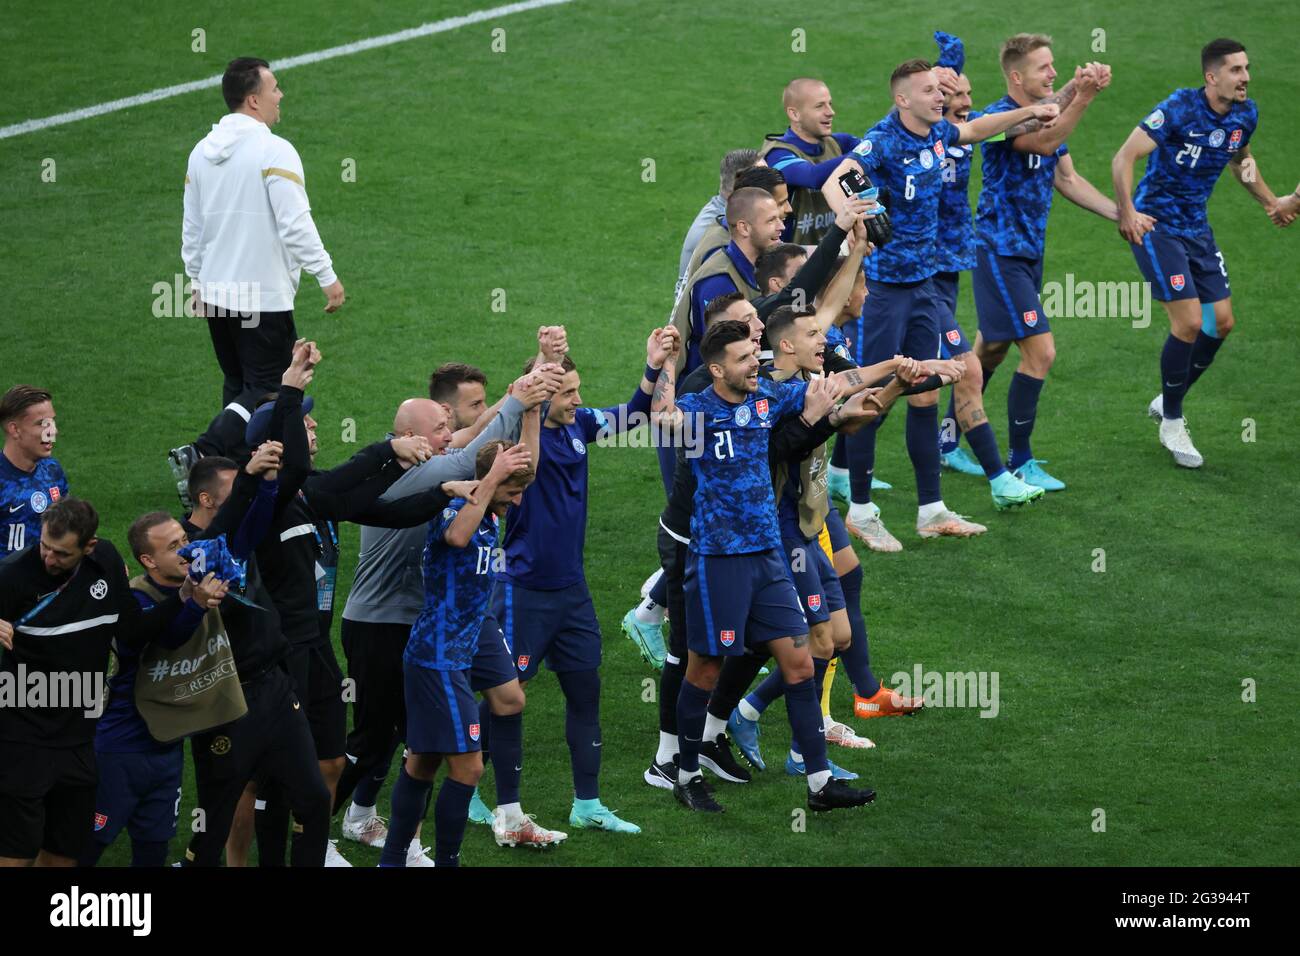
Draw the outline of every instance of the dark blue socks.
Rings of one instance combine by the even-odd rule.
[[[557,677],[566,700],[566,740],[570,749],[573,779],[576,798],[582,800],[597,800],[602,741],[599,723],[599,699],[600,687],[598,673],[594,670],[557,672]]]
[[[677,703],[677,723],[679,739],[679,769],[689,775],[694,775],[699,769],[698,757],[705,724],[710,692],[696,686],[687,679],[683,679]]]
[[[424,815],[432,785],[432,781],[421,781],[409,776],[403,765],[394,786],[391,799],[389,830],[380,861],[380,867],[404,867],[409,846]],[[469,800],[466,796],[463,817],[467,819]],[[462,835],[465,822],[462,818]],[[472,795],[473,787],[467,790]]]
[[[461,844],[467,824],[469,808],[475,787],[446,777],[440,787],[434,810],[435,820],[435,867],[458,867]],[[401,845],[401,854],[405,856],[410,839]],[[390,825],[388,841],[392,841],[393,833]],[[384,853],[387,854],[390,843],[386,841]],[[396,803],[396,788],[394,794],[394,806]]]
[[[860,595],[863,578],[863,569],[859,565],[839,578],[844,595],[852,636],[851,646],[840,654],[840,659],[857,694],[862,697],[870,697],[878,691],[880,686],[871,670],[869,660],[869,644],[867,630],[862,612]]]
[[[1008,421],[1010,452],[1008,467],[1013,471],[1033,458],[1030,443],[1039,398],[1044,381],[1016,371],[1013,375],[1008,394]]]
[[[1193,352],[1195,342],[1184,342],[1171,334],[1167,336],[1162,350],[1160,364],[1164,415],[1166,419],[1182,418],[1182,401],[1188,386]],[[1204,334],[1198,332],[1198,337]]]
[[[913,465],[917,483],[918,506],[940,501],[940,470],[938,440],[938,405],[919,407],[909,405],[906,420],[906,446]]]

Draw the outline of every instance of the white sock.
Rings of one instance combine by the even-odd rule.
[[[724,734],[726,727],[726,721],[709,713],[706,717],[705,729],[703,738],[705,742],[714,742],[719,734]]]
[[[663,570],[661,566],[653,572],[643,583],[640,590],[640,594],[643,598],[647,596],[651,590],[655,587],[664,574]]]
[[[829,468],[829,475],[833,478],[837,478],[842,477],[847,478],[848,474],[848,469],[831,465]]]
[[[852,502],[850,506],[848,514],[848,520],[856,523],[865,522],[879,513],[877,508],[873,507],[872,502],[862,503]]]
[[[634,617],[639,623],[649,625],[662,625],[664,618],[664,608],[647,597],[642,602],[634,611]]]
[[[679,752],[679,740],[677,735],[660,731],[658,748],[655,759],[657,763],[670,763]]]
[[[824,788],[831,778],[832,775],[830,770],[817,772],[808,774],[808,784],[810,792],[818,792]]]
[[[790,750],[790,755],[793,761],[797,763],[803,763],[803,758],[800,752],[793,747]]]
[[[761,716],[761,712],[748,702],[747,698],[742,698],[738,705],[738,709],[742,717],[752,721],[758,721]]]
[[[680,785],[684,786],[688,784],[691,780],[702,776],[699,770],[693,772],[689,772],[679,768],[678,781]]]
[[[358,804],[354,801],[350,805],[346,813],[345,819],[350,822],[359,822],[375,814],[375,806],[364,807]]]
[[[918,523],[926,523],[947,510],[942,500],[918,506]]]
[[[512,825],[521,822],[523,817],[522,811],[520,802],[515,803],[499,805],[496,810],[496,815],[497,819],[501,819],[506,825]]]

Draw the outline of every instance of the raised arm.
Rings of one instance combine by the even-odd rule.
[[[1064,111],[1074,99],[1077,91],[1076,80],[1072,78],[1061,90],[1039,100],[1038,103],[1055,103],[1060,111]],[[1008,139],[1035,132],[1043,128],[1043,122],[1037,119],[1031,119],[1005,130],[1002,135]],[[1076,76],[1081,72],[1081,68],[1076,68]]]
[[[1110,83],[1110,68],[1103,64],[1091,63],[1076,71],[1074,80],[1076,91],[1074,96],[1051,125],[1034,132],[1011,139],[1012,148],[1020,152],[1031,153],[1047,156],[1052,155],[1071,134],[1099,91]]]
[[[497,487],[516,471],[536,461],[522,442],[498,452],[489,471],[479,484],[473,499],[467,500],[445,531],[444,539],[450,547],[463,548],[469,545],[491,502]],[[529,414],[536,418],[537,412],[532,410]],[[527,420],[523,430],[528,431]]]
[[[1055,103],[1043,103],[997,113],[990,113],[965,123],[952,124],[957,127],[958,135],[957,144],[962,145],[984,141],[1028,120],[1037,120],[1044,123],[1059,122],[1059,109]],[[1044,129],[1030,136],[1040,136],[1049,131]],[[1019,143],[1023,137],[1018,137],[1012,144]],[[1055,150],[1056,146],[1053,147],[1046,155]]]

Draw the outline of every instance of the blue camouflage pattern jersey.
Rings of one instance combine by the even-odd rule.
[[[700,392],[679,396],[675,403],[683,415],[695,417],[682,425],[701,441],[699,457],[688,458],[696,483],[691,519],[690,550],[705,555],[732,555],[759,552],[782,546],[768,457],[769,430],[783,417],[801,412],[808,382],[774,382],[760,377],[757,391],[737,405],[720,398],[712,386]]]
[[[963,146],[950,146],[943,161],[942,182],[938,214],[937,263],[939,272],[958,272],[974,269],[976,260],[975,249],[976,236],[968,194],[969,182],[974,145],[968,144]],[[967,121],[973,120],[984,114],[973,109],[969,114]]]
[[[849,341],[841,327],[833,324],[826,330],[826,338],[825,347],[826,351],[835,353],[847,361],[855,361],[852,354]]]
[[[871,128],[850,155],[857,159],[874,185],[889,191],[887,207],[893,231],[893,240],[863,261],[867,279],[895,283],[919,282],[933,275],[937,270],[936,242],[939,230],[939,201],[943,186],[943,171],[948,149],[956,143],[960,134],[958,128],[944,119],[934,125],[925,137],[915,135],[901,124],[897,111],[893,111]]]
[[[1209,231],[1206,204],[1223,169],[1236,153],[1247,145],[1257,126],[1259,113],[1253,100],[1233,104],[1226,115],[1220,115],[1212,109],[1202,88],[1185,88],[1174,91],[1137,126],[1155,142],[1157,149],[1148,157],[1145,173],[1137,188],[1134,203],[1138,210],[1155,218],[1160,231],[1187,238],[1198,236]]]
[[[404,654],[404,662],[436,670],[464,670],[470,668],[478,645],[478,636],[489,610],[489,600],[498,563],[498,521],[495,515],[487,512],[465,548],[454,548],[446,542],[445,535],[466,501],[459,498],[453,500],[437,519],[432,521],[422,559],[422,571],[425,589],[425,603],[413,625]]]
[[[39,540],[42,515],[50,505],[68,494],[68,484],[61,465],[52,457],[39,460],[31,474],[20,470],[4,455],[0,453],[0,555],[21,551]]]
[[[1051,157],[1015,151],[1012,139],[984,141],[981,145],[983,182],[978,204],[976,225],[979,240],[999,255],[1035,259],[1043,258],[1047,221],[1053,198],[1055,170],[1060,158],[1068,153],[1068,146],[1063,142]],[[985,108],[982,114],[999,113],[1020,109],[1019,105],[1008,95]]]

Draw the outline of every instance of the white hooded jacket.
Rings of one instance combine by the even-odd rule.
[[[230,112],[191,150],[184,187],[184,215],[181,253],[187,275],[200,287],[203,302],[238,312],[292,311],[301,271],[305,269],[323,288],[338,281],[311,216],[301,161],[293,146],[250,115]]]

